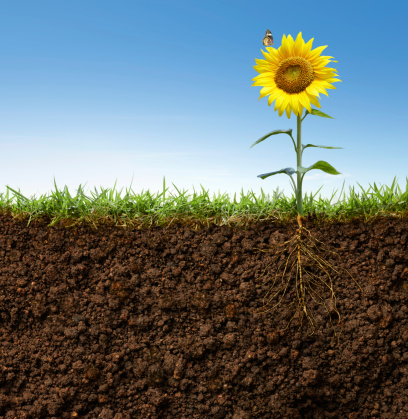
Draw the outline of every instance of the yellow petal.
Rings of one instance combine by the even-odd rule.
[[[255,60],[258,65],[258,66],[265,65],[267,64],[265,60],[255,58]]]
[[[291,107],[293,111],[297,116],[299,112],[299,106],[298,95],[296,94],[292,94],[290,98],[291,99],[290,104]]]
[[[304,45],[305,45],[304,41],[302,37],[302,33],[300,31],[295,41],[293,52],[294,56],[300,56]]]
[[[311,108],[310,103],[308,96],[306,92],[301,92],[299,95],[299,100],[302,106],[306,108],[309,112],[311,112]]]
[[[315,106],[319,108],[321,107],[319,102],[316,96],[309,95],[309,99],[311,103]]]
[[[304,58],[308,57],[308,56],[310,53],[312,46],[312,45],[314,38],[312,38],[306,43],[303,49],[301,57],[302,56]]]
[[[265,72],[256,77],[257,82],[265,83],[268,84],[268,83],[273,81],[274,79],[274,74],[269,72],[267,73]]]
[[[252,67],[258,72],[274,71],[272,70],[277,67],[274,67],[274,64],[271,63],[261,62],[263,63],[259,63],[255,66]]]
[[[321,53],[326,47],[327,49],[327,45],[325,46],[317,47],[317,48],[311,51],[307,58],[310,61],[314,61]]]
[[[290,99],[289,99],[288,95],[285,97],[283,97],[283,100],[280,106],[283,112],[286,109],[289,104]]]
[[[289,56],[288,47],[287,49],[287,44],[282,44],[278,51],[278,53],[279,61],[283,61],[285,59]]]
[[[323,88],[323,83],[325,82],[321,81],[316,83],[314,81],[313,85],[318,92],[326,95],[327,97],[328,95],[326,91],[324,86]]]
[[[330,61],[330,60],[325,59],[321,59],[321,56],[319,59],[315,60],[314,65],[313,63],[313,68],[319,68],[324,67],[331,62]]]
[[[279,55],[279,59],[282,60],[286,58],[290,55],[289,44],[289,37],[291,38],[290,34],[288,37],[288,40],[286,40],[285,35],[283,35],[281,47],[278,50]]]
[[[310,95],[318,96],[319,95],[319,91],[316,89],[315,84],[316,83],[313,83],[306,88],[306,92]]]
[[[274,61],[269,53],[265,52],[266,51],[261,50],[262,53],[268,62],[273,63],[274,63]]]
[[[284,99],[284,97],[285,96],[281,95],[276,99],[275,104],[275,110],[274,108],[275,112],[278,108],[280,108],[281,105]]]
[[[287,47],[290,55],[293,56],[294,54],[293,55],[294,45],[294,41],[291,35],[288,35],[287,40]]]
[[[320,87],[326,89],[336,89],[336,87],[326,81],[325,82],[324,80],[319,82]]]
[[[337,76],[330,68],[326,68],[327,67],[318,69],[314,68],[314,70],[313,68],[315,75],[322,76],[326,78],[326,77]]]
[[[264,97],[268,95],[274,91],[274,88],[270,87],[263,87],[260,92],[261,97]]]
[[[268,105],[270,106],[274,100],[275,100],[280,96],[280,92],[275,88],[273,92],[272,92],[268,98]]]
[[[274,62],[274,63],[278,64],[279,62],[278,53],[277,49],[276,49],[272,47],[266,47],[266,48],[269,53],[271,57]]]

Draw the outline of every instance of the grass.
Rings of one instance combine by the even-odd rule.
[[[125,227],[148,228],[153,225],[171,225],[176,219],[185,225],[200,224],[233,224],[242,225],[248,222],[271,218],[284,222],[297,216],[295,196],[288,198],[279,193],[279,189],[273,193],[272,199],[261,190],[262,196],[258,199],[251,190],[246,197],[241,190],[241,199],[238,203],[235,193],[233,202],[226,194],[215,196],[212,201],[202,186],[203,194],[199,195],[195,192],[190,200],[191,195],[186,195],[187,190],[182,193],[175,187],[180,196],[166,197],[165,177],[163,183],[163,192],[154,196],[148,191],[139,195],[127,191],[123,199],[120,192],[115,192],[116,181],[113,190],[105,189],[99,195],[95,187],[95,195],[91,190],[92,198],[85,196],[80,184],[75,198],[71,196],[66,185],[63,191],[59,191],[54,181],[56,190],[49,196],[42,195],[39,199],[29,199],[8,186],[6,195],[0,193],[0,212],[9,212],[16,218],[28,219],[27,227],[32,220],[51,219],[50,227],[62,220],[66,223],[76,224],[84,220],[95,226],[102,223],[113,223]],[[330,199],[315,199],[319,189],[314,196],[305,194],[303,202],[304,216],[311,214],[318,214],[323,218],[336,221],[383,216],[395,216],[402,217],[408,213],[408,177],[405,192],[401,192],[399,185],[395,188],[395,177],[391,186],[378,189],[376,183],[366,191],[359,185],[362,190],[361,196],[351,189],[348,199],[343,193],[343,200],[331,203],[336,191]],[[10,190],[15,194],[9,198]]]

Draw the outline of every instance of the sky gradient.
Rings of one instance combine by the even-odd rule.
[[[408,65],[406,21],[408,5],[394,0],[377,4],[366,1],[325,2],[323,8],[319,3],[291,2],[260,2],[215,0],[196,1],[122,0],[109,1],[101,0],[15,0],[2,2],[0,17],[0,93],[0,146],[1,150],[0,193],[6,194],[6,184],[28,198],[50,195],[55,181],[59,190],[67,186],[71,195],[76,195],[80,183],[88,197],[92,191],[115,187],[123,198],[127,188],[138,194],[149,190],[152,195],[162,192],[164,176],[169,194],[188,191],[186,195],[208,191],[210,196],[227,193],[231,200],[251,191],[258,197],[278,190],[288,197],[294,195],[289,177],[283,173],[263,180],[256,175],[296,166],[296,156],[291,139],[286,135],[273,136],[250,149],[254,142],[271,130],[292,128],[296,135],[296,117],[279,116],[264,98],[258,102],[260,87],[253,87],[255,58],[262,59],[262,39],[267,28],[271,30],[276,48],[280,47],[283,34],[295,37],[301,31],[305,42],[314,37],[313,48],[328,44],[322,55],[334,56],[341,83],[334,83],[335,89],[320,97],[321,110],[336,119],[328,119],[310,115],[302,122],[302,142],[344,148],[339,150],[306,148],[301,165],[306,167],[324,159],[343,174],[335,176],[316,170],[306,173],[303,183],[303,194],[314,194],[322,187],[317,197],[330,198],[337,189],[333,203],[338,200],[342,184],[347,197],[351,186],[360,194],[358,183],[366,190],[373,184],[391,186],[394,176],[404,192],[408,175],[408,138],[404,123],[408,115],[406,71]]]

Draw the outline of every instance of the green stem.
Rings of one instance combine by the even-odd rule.
[[[302,155],[301,134],[301,122],[302,124],[301,116],[298,115],[297,118],[297,168],[302,165]],[[299,215],[303,216],[302,190],[302,184],[301,173],[297,172],[297,189],[296,193],[297,197],[296,196],[297,202],[297,210]]]

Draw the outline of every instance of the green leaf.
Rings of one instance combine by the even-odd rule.
[[[251,148],[255,145],[263,141],[269,137],[273,135],[279,134],[282,133],[288,134],[290,137],[292,133],[292,129],[288,129],[286,130],[275,130],[267,134],[255,142],[250,148]]]
[[[7,186],[5,186],[9,189],[14,192],[14,194],[18,195],[21,198],[27,201],[28,201],[30,200],[25,197],[20,193],[11,188],[12,187]]]
[[[312,114],[318,116],[324,117],[332,119],[334,119],[334,118],[316,109],[312,108],[311,111],[312,111],[311,113],[307,110],[306,110],[304,118],[308,114]]]
[[[268,173],[259,175],[257,177],[264,179],[268,177],[273,175],[282,173],[286,174],[290,176],[297,172],[292,168],[285,168],[278,171]]]
[[[329,174],[335,175],[342,174],[339,172],[332,166],[328,163],[324,161],[319,161],[307,168],[300,166],[297,168],[300,173],[305,173],[309,171],[314,169],[318,169]]]
[[[329,149],[344,149],[341,147],[334,147],[318,145],[309,144],[305,145],[302,144],[302,153],[304,149],[308,147],[315,147]]]

